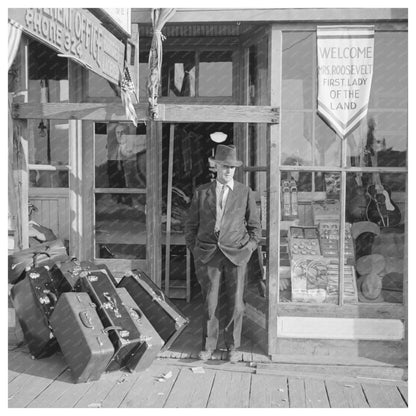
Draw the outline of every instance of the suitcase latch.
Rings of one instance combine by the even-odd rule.
[[[129,335],[129,331],[127,330],[120,330],[119,333],[122,338],[127,338]]]
[[[36,272],[33,272],[29,274],[29,277],[32,279],[36,279],[40,277],[40,274]]]
[[[50,304],[50,300],[48,296],[46,295],[39,297],[39,302],[42,304]]]
[[[87,277],[90,282],[94,282],[98,281],[98,276],[93,275],[89,275],[88,272],[83,272],[80,274],[80,277],[85,277],[81,274],[84,273],[85,273],[85,276],[87,276]]]

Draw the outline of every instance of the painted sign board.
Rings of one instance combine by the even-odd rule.
[[[374,26],[318,26],[317,31],[318,79],[318,113],[338,134],[342,139],[352,132],[367,115],[374,65]]]
[[[129,8],[102,8],[103,11],[110,16],[117,25],[127,33],[131,36],[131,9]]]
[[[104,28],[99,20],[87,10],[78,8],[11,8],[7,10],[10,17],[22,25],[24,31],[58,52],[61,56],[73,59],[99,75],[113,82],[118,83],[120,75],[119,68],[123,69],[124,53],[124,44]]]

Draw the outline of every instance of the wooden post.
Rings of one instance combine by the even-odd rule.
[[[160,222],[161,216],[161,193],[162,183],[161,179],[162,151],[162,123],[151,120],[148,120],[147,125],[146,151],[147,181],[146,198],[147,214],[146,218],[147,232],[147,259],[150,278],[161,288],[161,226]]]
[[[166,214],[167,218],[166,223],[166,231],[165,254],[165,293],[169,298],[170,274],[170,254],[171,232],[171,224],[172,202],[172,191],[173,169],[174,142],[174,135],[175,125],[171,123],[170,127],[169,150],[168,164],[167,203],[167,207]]]
[[[268,252],[267,270],[268,274],[267,296],[268,302],[267,327],[268,333],[268,351],[269,355],[277,353],[277,308],[279,299],[280,231],[280,159],[281,124],[269,124],[268,131],[269,135],[268,163],[270,171],[268,178],[268,234],[267,242]],[[282,51],[282,32],[278,29],[276,25],[272,25],[270,30],[269,39],[269,49],[268,56],[270,57],[269,64],[268,73],[270,97],[270,104],[275,107],[281,107]]]
[[[69,162],[70,166],[69,177],[69,205],[70,209],[69,252],[70,255],[80,259],[83,255],[83,232],[82,227],[83,223],[82,212],[82,183],[83,179],[82,170],[82,122],[78,120],[69,120]]]
[[[82,124],[82,170],[83,178],[81,186],[82,186],[82,226],[82,237],[83,248],[79,258],[82,260],[88,260],[92,261],[95,257],[95,218],[95,199],[93,191],[95,188],[94,177],[95,179],[94,134],[94,122],[90,121],[84,121]]]

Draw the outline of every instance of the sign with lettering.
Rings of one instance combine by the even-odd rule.
[[[323,26],[317,28],[318,81],[318,113],[338,134],[343,139],[355,128],[356,128],[367,113],[373,73],[374,45],[374,26]]]
[[[124,55],[124,44],[104,28],[99,20],[87,10],[75,8],[21,8],[17,9],[9,8],[9,17],[21,24],[24,31],[46,44],[63,56],[72,59],[103,77],[113,82],[118,83],[120,75],[119,68],[123,69]]]

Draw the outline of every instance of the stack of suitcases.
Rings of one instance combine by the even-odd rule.
[[[60,349],[76,383],[98,380],[104,372],[126,370],[131,372],[142,371],[149,367],[160,351],[167,349],[189,323],[188,319],[182,314],[144,272],[137,270],[126,273],[118,285],[109,269],[105,265],[68,258],[53,263],[49,257],[46,265],[36,261],[39,253],[28,253],[32,257],[32,265],[26,267],[25,271],[14,283],[10,295],[26,341],[33,358],[43,358],[51,355]]]

